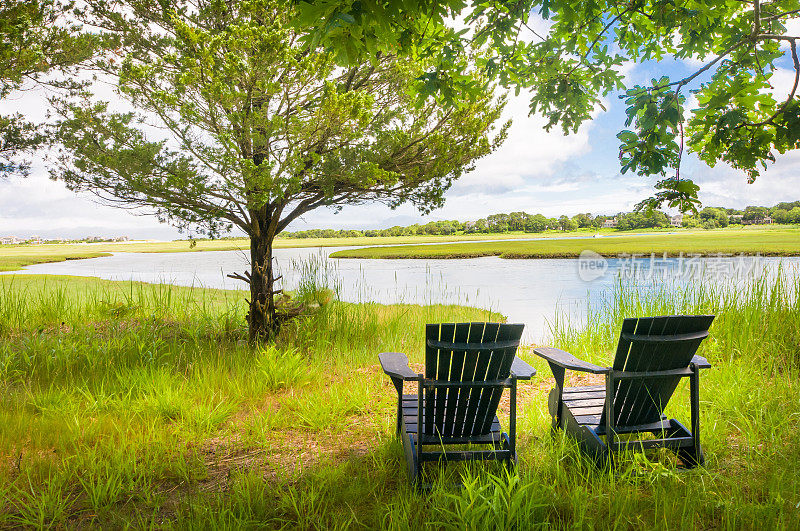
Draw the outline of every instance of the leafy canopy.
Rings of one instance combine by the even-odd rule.
[[[297,217],[317,207],[383,201],[393,206],[409,201],[425,212],[442,204],[444,190],[478,158],[491,152],[504,139],[506,126],[493,130],[504,103],[487,92],[459,95],[456,106],[443,107],[433,100],[419,101],[412,86],[431,66],[431,60],[377,51],[371,61],[341,66],[322,48],[308,45],[307,36],[289,24],[295,15],[291,2],[278,0],[218,1],[91,1],[86,21],[104,28],[118,39],[118,48],[100,59],[95,66],[118,83],[118,95],[132,109],[124,112],[88,92],[55,103],[62,117],[57,135],[63,147],[53,174],[74,190],[89,190],[114,203],[155,208],[160,216],[182,227],[216,235],[236,225],[254,240],[271,239]],[[472,69],[462,73],[484,87],[488,82]]]
[[[696,185],[680,177],[679,167],[685,146],[711,166],[721,161],[744,172],[751,183],[777,154],[800,147],[800,102],[796,94],[800,70],[796,44],[800,36],[787,34],[786,23],[800,17],[800,1],[677,0],[534,0],[514,1],[482,0],[433,0],[414,2],[399,0],[299,0],[295,26],[312,29],[306,40],[309,44],[324,43],[343,65],[387,52],[430,58],[433,63],[418,80],[419,93],[451,102],[455,94],[480,92],[480,88],[462,74],[461,61],[475,45],[488,52],[477,58],[481,70],[504,86],[522,90],[531,89],[530,111],[547,117],[547,130],[559,124],[565,133],[576,130],[602,103],[602,98],[615,91],[623,91],[627,107],[627,128],[619,133],[622,172],[662,176],[655,187],[661,191],[638,206],[649,210],[665,203],[686,210],[698,206]],[[624,86],[622,68],[627,62],[688,61],[696,70],[682,78],[659,77],[646,85]],[[793,86],[772,88],[773,72],[780,66],[794,70]],[[696,94],[698,107],[686,109],[686,93]],[[456,20],[466,23],[468,29],[460,29]]]
[[[89,58],[100,43],[99,37],[82,33],[79,27],[67,19],[74,3],[55,0],[34,0],[30,1],[4,0],[0,4],[0,99],[5,99],[15,91],[45,82],[54,86],[74,85],[75,83],[45,76],[59,72],[72,72],[71,67]],[[20,113],[0,116],[0,178],[12,174],[26,175],[29,170],[29,161],[21,159],[24,154],[33,152],[45,139],[40,127],[27,121]]]

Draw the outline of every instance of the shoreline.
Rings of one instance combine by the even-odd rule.
[[[745,256],[772,256],[789,257],[800,256],[800,227],[787,225],[752,228],[731,228],[706,231],[690,230],[669,230],[626,232],[601,232],[602,237],[596,238],[594,232],[581,231],[539,234],[524,233],[441,236],[420,236],[298,239],[277,239],[275,249],[304,248],[356,247],[330,253],[329,258],[392,259],[466,259],[496,256],[505,259],[572,259],[580,257],[581,251],[590,250],[603,257],[610,258],[626,255],[672,257],[688,256],[713,257],[722,255]],[[103,243],[93,244],[55,244],[0,246],[0,272],[19,271],[30,265],[110,256],[114,253],[159,253],[245,251],[250,247],[247,239],[201,240],[192,247],[188,241]]]
[[[429,260],[450,260],[498,257],[502,259],[519,260],[528,259],[532,260],[547,259],[580,259],[580,253],[527,254],[503,253],[469,254],[471,253],[428,256],[405,255],[377,256],[359,256],[341,255],[337,252],[332,254],[329,258],[342,259],[375,259],[398,260],[424,259]],[[641,253],[613,253],[597,252],[596,255],[605,258],[696,258],[723,258],[750,257],[800,257],[800,252],[756,252],[755,253],[745,252],[728,253],[724,252],[698,252],[694,253],[684,252],[673,253],[675,252],[661,253],[657,252]]]
[[[624,234],[611,238],[586,238],[468,243],[443,243],[439,245],[369,247],[342,250],[332,253],[330,258],[393,259],[451,259],[496,256],[505,259],[546,259],[579,258],[583,252],[590,251],[602,257],[674,257],[775,256],[785,257],[800,256],[800,227],[782,226],[777,228],[747,229],[726,229],[706,232],[654,233]]]

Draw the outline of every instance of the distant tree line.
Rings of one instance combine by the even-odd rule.
[[[670,217],[665,213],[657,210],[649,214],[642,212],[620,213],[615,216],[597,215],[582,213],[571,216],[547,217],[541,214],[529,214],[525,212],[516,212],[495,214],[473,221],[444,220],[406,226],[395,226],[384,229],[352,230],[316,229],[283,233],[281,237],[294,238],[335,238],[465,234],[523,232],[528,233],[538,233],[550,230],[571,231],[582,229],[599,229],[609,220],[616,219],[616,230],[625,231],[649,228],[666,228],[671,226]],[[800,224],[800,201],[779,203],[773,207],[749,206],[742,210],[718,207],[706,207],[693,216],[683,216],[682,227],[711,229],[726,227],[733,224],[763,223],[771,221],[780,224]]]
[[[285,233],[281,236],[293,238],[327,238],[374,237],[429,235],[439,235],[520,232],[535,233],[550,230],[572,231],[581,228],[600,228],[610,216],[594,216],[586,212],[570,217],[563,215],[558,218],[548,218],[540,214],[531,215],[524,212],[513,212],[509,214],[494,214],[476,221],[445,220],[407,226],[395,226],[384,229],[353,230],[315,229]],[[635,214],[625,214],[638,220],[645,215]],[[666,214],[660,213],[666,219]],[[656,226],[650,224],[645,226]]]
[[[800,201],[782,202],[772,207],[749,206],[742,210],[718,207],[707,207],[703,209],[695,216],[684,216],[682,226],[691,228],[700,227],[709,229],[725,227],[736,224],[759,224],[772,222],[778,224],[800,224]]]

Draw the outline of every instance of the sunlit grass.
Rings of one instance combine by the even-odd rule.
[[[37,245],[25,244],[0,246],[0,271],[15,271],[29,265],[58,262],[75,259],[93,258],[128,252],[145,253],[197,252],[210,251],[249,251],[250,241],[243,238],[232,239],[188,241],[183,240],[156,242],[96,243],[90,245],[84,244],[51,244]],[[564,235],[559,231],[548,231],[547,233],[535,234],[519,232],[500,234],[474,234],[380,237],[328,238],[277,238],[274,243],[274,248],[297,248],[412,244],[472,240],[514,239],[536,237],[551,237]],[[583,229],[578,233],[585,234],[587,230]]]
[[[433,245],[370,247],[337,251],[330,256],[337,258],[461,258],[489,256],[499,256],[503,258],[568,258],[577,257],[586,249],[605,256],[666,254],[670,256],[689,255],[716,255],[737,254],[772,256],[787,256],[800,255],[800,227],[783,225],[778,227],[761,227],[731,228],[705,231],[701,230],[683,230],[637,234],[618,232],[602,238],[595,238],[585,233],[581,238],[564,232],[565,239],[549,239],[533,241],[519,241],[452,243]]]
[[[219,251],[249,251],[249,239],[233,239],[189,241],[141,242],[81,244],[0,245],[0,271],[15,271],[29,265],[108,256],[112,253],[157,253]],[[589,238],[594,235],[636,237],[631,234],[610,229],[583,229],[568,232],[550,230],[540,233],[511,232],[507,233],[475,233],[467,234],[415,236],[338,238],[276,238],[274,248],[289,248],[408,245],[453,242],[495,240],[575,238]],[[542,247],[538,244],[506,247],[504,242],[488,244],[463,244],[457,247],[435,247],[427,245],[401,249],[369,250],[359,254],[352,251],[342,251],[341,257],[389,258],[481,256],[522,253],[518,256],[573,256],[574,248]],[[639,229],[634,234],[643,234],[658,238],[677,232],[682,237],[705,238],[717,248],[729,249],[722,244],[728,238],[742,234],[749,238],[765,234],[770,243],[782,245],[786,235],[795,240],[800,236],[800,229],[794,226],[767,226],[733,227],[715,230],[685,229]],[[777,249],[782,254],[799,252],[796,245]],[[635,252],[656,252],[654,248],[641,249],[635,246]],[[543,249],[556,253],[542,255]],[[741,251],[750,252],[748,247]]]
[[[669,452],[626,455],[615,469],[599,469],[580,455],[571,439],[551,434],[545,396],[552,384],[548,367],[527,348],[519,353],[540,371],[532,383],[520,385],[518,428],[520,463],[517,473],[508,474],[501,465],[479,464],[428,469],[433,491],[420,493],[408,487],[401,446],[394,436],[394,389],[376,364],[378,351],[403,351],[422,364],[424,323],[498,319],[482,310],[451,306],[345,304],[334,300],[286,326],[274,345],[247,346],[243,293],[64,277],[0,277],[0,526],[184,527],[421,528],[643,527],[648,528],[786,528],[796,525],[800,488],[794,465],[800,457],[799,406],[800,280],[756,278],[742,287],[696,286],[639,292],[620,284],[582,327],[555,320],[554,344],[597,363],[609,364],[623,317],[671,313],[714,313],[718,316],[701,351],[715,366],[701,375],[702,440],[708,464],[704,469],[681,471]],[[667,413],[688,420],[688,392],[680,388]],[[312,299],[322,290],[309,281],[304,296]]]

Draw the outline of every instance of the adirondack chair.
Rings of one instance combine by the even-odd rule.
[[[516,380],[529,380],[536,371],[515,355],[525,325],[519,324],[479,323],[427,324],[426,338],[425,374],[418,374],[409,367],[406,355],[401,353],[383,353],[378,356],[384,372],[390,376],[398,394],[397,413],[397,433],[402,438],[410,482],[417,485],[423,462],[445,460],[503,460],[510,465],[516,464]],[[510,435],[503,432],[496,412],[504,388],[510,388]],[[491,446],[491,450],[447,450],[445,445],[468,445]],[[404,394],[403,382],[417,382],[417,394]],[[426,447],[437,447],[437,451],[422,450]]]
[[[535,353],[549,362],[556,384],[549,397],[549,407],[554,429],[559,428],[576,437],[582,449],[600,461],[613,458],[613,451],[628,448],[636,450],[661,447],[672,448],[687,467],[704,465],[704,458],[700,443],[699,396],[699,370],[711,367],[706,359],[695,354],[700,344],[708,335],[714,315],[631,318],[624,320],[614,361],[612,367],[603,367],[583,361],[559,349],[547,347],[534,349]],[[687,377],[690,381],[691,431],[675,419],[667,419],[663,412],[681,379]],[[605,375],[605,386],[564,387],[566,369]],[[635,441],[618,439],[620,434],[651,433],[657,438]]]

